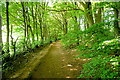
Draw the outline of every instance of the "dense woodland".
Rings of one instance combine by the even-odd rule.
[[[78,77],[79,78],[120,78],[120,2],[78,2],[71,1],[63,2],[57,1],[59,2],[1,2],[2,13],[0,16],[0,40],[1,44],[0,47],[2,47],[2,68],[3,72],[10,70],[12,66],[10,62],[15,60],[20,57],[18,56],[20,55],[24,55],[29,52],[34,51],[35,48],[42,46],[46,44],[49,44],[56,41],[56,40],[60,40],[63,45],[65,49],[77,49],[78,52],[83,51],[78,57],[83,58],[91,58],[91,60],[83,65],[83,68]]]

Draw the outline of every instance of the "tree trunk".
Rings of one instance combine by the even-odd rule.
[[[120,36],[120,28],[119,24],[120,22],[116,19],[119,19],[119,15],[120,13],[118,9],[114,9],[114,13],[115,19],[114,24],[114,28],[117,35],[118,36]]]
[[[25,7],[25,11],[26,19],[26,32],[27,36],[26,34],[27,40],[26,41],[27,45],[26,43],[27,49],[27,50],[30,49],[30,45],[31,47],[30,42],[30,33],[29,32],[30,20],[28,9],[28,7]],[[28,5],[28,2],[27,3]]]
[[[24,2],[21,2],[23,14],[24,22],[24,41],[23,48],[23,52],[26,48],[26,20],[25,9]]]
[[[41,42],[43,41],[43,34],[42,23],[42,14],[40,14],[40,16],[38,17],[40,17],[39,21],[40,25],[40,30]]]
[[[34,42],[34,34],[31,26],[29,25],[27,26],[29,27],[32,37],[32,42]]]
[[[0,56],[2,56],[2,17],[0,13]],[[2,71],[0,71],[0,79],[2,80]],[[2,60],[0,60],[0,66],[2,66]]]
[[[46,24],[44,22],[43,27],[43,31],[44,41],[48,39],[48,29]]]
[[[89,26],[89,27],[93,25],[94,23],[93,17],[92,10],[91,2],[86,2],[87,9],[86,7],[87,14],[86,15],[88,20]]]
[[[35,27],[36,33],[37,41],[39,41],[39,31],[37,21],[38,17],[37,19],[38,16],[37,14],[38,12],[38,8],[36,7],[38,7],[36,3],[35,12]]]
[[[2,51],[2,16],[0,14],[0,54]]]
[[[9,53],[9,2],[6,2],[6,15],[7,27],[7,42],[6,40],[7,44],[7,53]]]
[[[99,8],[97,11],[97,13],[95,13],[95,23],[100,23],[102,20],[102,8]]]
[[[102,22],[102,17],[103,19],[102,15],[102,11],[104,10],[104,8],[99,6],[102,6],[100,3],[98,7],[98,3],[96,3],[95,6],[96,11],[94,13],[95,23],[99,23]]]
[[[63,31],[64,35],[67,34],[68,30],[68,29],[67,25],[68,27],[67,23],[68,24],[67,20],[65,16],[66,16],[65,13],[60,14],[62,15],[63,19]]]
[[[16,43],[18,39],[18,37],[14,42],[14,39],[12,35],[13,31],[13,26],[11,24],[11,36],[10,34],[11,38],[11,46],[13,47],[10,49],[14,51],[12,58],[15,59],[16,49]]]
[[[85,16],[89,25],[89,27],[93,25],[94,23],[93,17],[92,10],[91,2],[85,2],[87,3],[80,2],[84,8],[86,10],[84,11],[88,13],[85,14]]]
[[[77,20],[77,17],[75,15],[73,18],[75,22],[74,25],[74,31],[79,31],[80,30],[79,27]],[[77,45],[79,45],[79,34],[77,34]]]
[[[36,33],[35,26],[35,19],[34,12],[33,7],[34,9],[33,5],[34,6],[32,2],[32,15],[33,23],[33,27],[32,38],[32,42],[34,42],[34,37],[35,39],[34,35],[35,36],[34,34]],[[32,28],[31,29],[32,31]]]
[[[11,24],[11,35],[10,33],[11,39],[11,44],[13,47],[13,35],[12,37],[13,26]]]
[[[65,27],[65,34],[67,34],[68,30],[67,24],[68,24],[66,17],[65,19],[65,25],[64,23]]]

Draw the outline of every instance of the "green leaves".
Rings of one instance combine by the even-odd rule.
[[[92,60],[88,63],[84,64],[84,66],[82,67],[84,67],[81,73],[82,73],[79,78],[84,78],[84,77],[88,78],[92,77],[90,78],[99,78],[97,77],[102,78],[111,78],[118,77],[118,72],[116,72],[117,68],[113,69],[115,68],[109,67],[112,66],[109,62],[112,58],[113,57],[108,57],[100,55],[97,57],[92,58]]]

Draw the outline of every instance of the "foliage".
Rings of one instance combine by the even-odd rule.
[[[64,36],[62,38],[62,42],[64,47],[67,48],[72,48],[76,47],[78,42],[79,42],[78,39],[80,36],[81,35],[81,31],[76,31],[78,32],[75,31],[71,31],[69,32]]]
[[[118,64],[118,60],[120,57],[114,57],[110,56],[98,55],[98,57],[93,57],[89,62],[89,63],[84,64],[83,67],[84,67],[79,78],[84,78],[82,77],[89,78],[94,78],[92,77],[97,78],[118,78],[119,77],[118,72],[118,67],[119,69]]]
[[[79,53],[81,54],[77,57],[80,57],[84,59],[85,58],[91,58],[91,59],[87,64],[86,62],[83,66],[83,69],[80,74],[80,77],[77,78],[94,78],[92,77],[97,78],[117,78],[119,77],[118,73],[119,65],[118,63],[120,62],[119,59],[120,57],[119,57],[115,55],[119,55],[119,51],[118,50],[120,49],[119,45],[120,46],[119,38],[113,38],[114,35],[110,31],[110,30],[103,27],[104,25],[105,27],[104,23],[102,27],[101,23],[99,23],[99,24],[96,24],[92,26],[84,31],[79,31],[77,36],[77,32],[75,33],[71,31],[70,33],[66,34],[64,38],[63,39],[63,44],[66,46],[64,47],[69,46],[68,48],[70,48],[72,46],[73,48],[77,48],[79,52],[80,51],[84,51],[84,53]],[[80,44],[79,45],[73,46],[73,44],[77,44],[77,37],[82,38],[79,40]]]
[[[46,2],[9,2],[8,8],[7,10],[6,4],[4,1],[0,6],[2,6],[2,34],[3,42],[2,46],[3,46],[2,52],[3,50],[3,57],[2,55],[3,61],[3,69],[6,70],[11,70],[14,68],[11,64],[11,62],[17,58],[18,58],[17,55],[23,55],[29,52],[34,51],[34,49],[45,45],[60,39],[62,40],[62,43],[65,48],[71,48],[69,49],[75,48],[79,51],[84,51],[77,57],[86,58],[90,58],[91,60],[84,64],[83,69],[81,73],[79,78],[87,77],[90,78],[115,78],[119,77],[118,73],[119,71],[118,70],[120,63],[119,57],[120,53],[120,39],[119,37],[120,31],[119,25],[116,26],[117,23],[118,25],[120,9],[119,2],[116,3],[112,2],[103,2],[105,3],[99,2],[74,2],[68,1],[70,2],[50,2],[52,3]],[[8,16],[9,20],[5,18]]]

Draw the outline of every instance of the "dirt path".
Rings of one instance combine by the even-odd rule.
[[[30,54],[30,55],[26,56],[28,57],[28,61],[24,64],[25,63],[18,64],[23,66],[24,66],[24,67],[17,70],[7,77],[10,78],[14,78],[18,79],[17,78],[21,79],[28,78],[31,80],[39,79],[38,80],[41,78],[77,78],[80,74],[81,69],[82,71],[82,66],[86,61],[87,63],[88,59],[84,59],[76,58],[75,57],[79,55],[82,52],[77,53],[75,49],[69,49],[65,50],[61,45],[60,41],[56,41],[58,42],[53,42],[53,43],[47,46],[41,50],[39,50],[39,48],[35,50],[35,52]]]
[[[49,50],[49,51],[45,57],[41,60],[39,64],[32,73],[31,78],[31,80],[34,80],[36,78],[75,78],[79,76],[80,75],[80,71],[82,67],[81,66],[84,62],[84,61],[78,58],[79,59],[74,59],[76,58],[74,57],[78,55],[74,53],[74,51],[71,53],[66,52],[68,51],[64,51],[60,43],[60,41],[58,41],[51,44],[52,45],[50,49]]]

